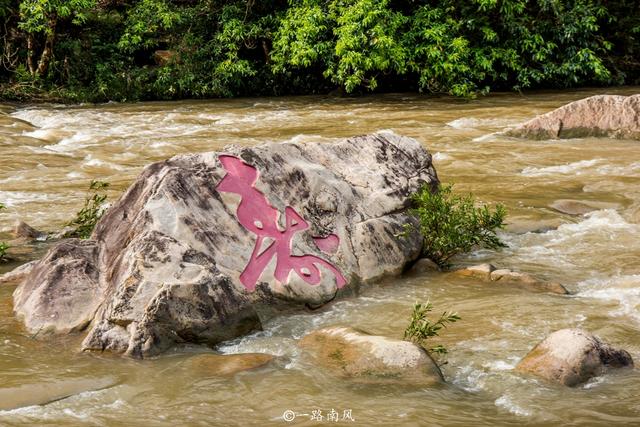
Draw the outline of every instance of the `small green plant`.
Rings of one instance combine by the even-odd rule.
[[[7,259],[7,255],[6,253],[10,246],[5,242],[0,242],[0,261],[6,261]],[[2,210],[6,209],[5,205],[1,203],[0,204],[0,210]]]
[[[499,204],[493,210],[485,205],[478,207],[472,194],[462,196],[453,194],[451,185],[440,186],[439,191],[433,192],[426,186],[412,196],[413,207],[409,212],[419,220],[419,229],[424,238],[423,255],[432,260],[442,268],[450,267],[449,259],[458,254],[467,252],[478,246],[491,249],[498,249],[505,246],[496,234],[496,230],[503,228],[506,211],[503,205]],[[410,231],[412,226],[407,226],[405,232]]]
[[[76,218],[66,225],[73,227],[71,231],[65,233],[65,237],[75,237],[83,239],[89,238],[96,224],[105,211],[104,204],[107,198],[105,192],[109,185],[108,183],[96,180],[92,180],[88,189],[83,208],[76,213]]]
[[[454,312],[443,312],[439,319],[434,322],[428,319],[427,314],[433,310],[433,306],[428,299],[426,303],[420,303],[416,301],[414,305],[410,321],[404,333],[404,340],[412,342],[423,347],[432,354],[443,356],[447,354],[447,350],[444,346],[439,345],[429,348],[425,346],[426,341],[431,338],[439,336],[440,331],[449,323],[454,323],[462,318]]]

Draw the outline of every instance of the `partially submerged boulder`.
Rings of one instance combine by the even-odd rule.
[[[573,102],[533,119],[505,132],[508,136],[536,139],[555,139],[593,137],[606,137],[632,139],[640,139],[640,94],[630,96],[610,95],[598,95]]]
[[[568,290],[561,284],[556,282],[550,282],[541,280],[527,273],[517,272],[506,269],[498,269],[491,272],[490,279],[492,282],[496,282],[525,289],[532,291],[554,293],[564,295],[569,294]]]
[[[0,389],[0,411],[12,410],[24,407],[39,405],[44,405],[76,395],[87,392],[105,389],[117,385],[118,379],[114,377],[100,377],[96,378],[85,378],[43,381],[35,383],[7,387],[4,383]]]
[[[12,235],[17,239],[30,240],[43,240],[47,238],[47,233],[38,230],[32,227],[23,221],[19,220],[16,223],[12,231]]]
[[[31,272],[35,266],[39,261],[31,261],[17,267],[9,272],[0,275],[0,284],[16,283],[23,281]]]
[[[316,362],[338,376],[364,382],[396,382],[404,384],[427,385],[442,383],[444,381],[441,371],[425,349],[410,342],[372,335],[349,327],[329,327],[311,332],[300,340],[299,346],[310,352]]]
[[[422,238],[417,231],[398,239],[406,224],[415,221],[405,212],[411,194],[426,184],[434,190],[438,182],[429,154],[417,141],[388,132],[327,143],[295,143],[267,144],[249,148],[230,146],[224,152],[183,155],[148,166],[116,204],[100,219],[90,240],[66,240],[53,247],[15,291],[13,305],[29,331],[66,333],[88,329],[83,350],[108,350],[138,357],[156,354],[179,342],[214,344],[261,327],[259,314],[273,307],[286,308],[317,307],[356,289],[361,283],[400,273],[421,254]]]
[[[195,370],[200,374],[215,376],[231,376],[237,373],[262,367],[273,361],[275,357],[273,355],[261,353],[221,354],[201,354],[190,357],[188,361],[188,366],[191,370]]]
[[[578,216],[581,215],[585,215],[591,212],[601,209],[614,209],[620,206],[613,203],[596,202],[565,199],[561,199],[555,201],[548,206],[557,211],[565,214]]]
[[[516,367],[518,371],[532,374],[553,382],[559,383],[567,386],[574,386],[586,382],[591,378],[602,374],[610,368],[633,367],[633,360],[627,351],[615,348],[601,341],[598,337],[580,329],[563,329],[553,333],[531,350]]]
[[[484,263],[455,270],[452,273],[459,276],[465,277],[476,278],[485,281],[489,281],[492,273],[497,268],[493,265],[488,263]]]
[[[502,285],[524,289],[535,292],[547,292],[559,294],[569,294],[568,290],[561,284],[554,282],[550,282],[539,279],[527,273],[518,272],[507,269],[497,269],[494,265],[486,263],[454,270],[452,274],[463,277],[475,278],[485,282],[496,282]]]

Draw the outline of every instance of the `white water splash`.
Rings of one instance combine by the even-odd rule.
[[[557,165],[545,167],[525,167],[521,172],[522,175],[527,176],[543,176],[559,174],[574,174],[578,175],[592,171],[591,169],[596,165],[602,161],[602,159],[590,159],[561,165]]]

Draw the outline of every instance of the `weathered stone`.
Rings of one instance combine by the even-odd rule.
[[[486,263],[455,270],[452,273],[459,276],[477,278],[486,281],[490,280],[491,273],[497,268],[491,264]]]
[[[414,263],[409,269],[408,274],[422,274],[435,271],[440,271],[440,267],[436,263],[430,259],[426,258],[421,258]]]
[[[425,349],[412,343],[380,336],[375,336],[347,327],[330,327],[314,331],[302,338],[299,343],[300,347],[310,352],[317,363],[326,368],[338,376],[364,382],[395,382],[405,384],[428,385],[441,383],[444,381],[441,371]]]
[[[593,137],[605,137],[635,139],[640,139],[640,94],[630,96],[608,95],[598,95],[576,101],[533,119],[505,132],[509,136],[537,139],[547,139]]]
[[[554,202],[548,206],[559,212],[571,215],[583,215],[601,209],[614,209],[618,207],[618,205],[612,203],[592,202],[579,201],[573,200],[561,199]]]
[[[562,218],[556,217],[542,220],[522,219],[508,217],[509,223],[506,225],[505,230],[510,233],[518,234],[535,233],[544,233],[556,229],[565,222]]]
[[[41,260],[36,263],[20,285],[14,292],[14,305],[16,312],[24,321],[26,326],[31,333],[37,334],[51,332],[69,332],[82,330],[90,323],[103,297],[103,289],[99,282],[99,273],[97,268],[98,246],[95,241],[85,241],[70,239],[57,245]]]
[[[422,237],[417,231],[400,240],[396,237],[413,219],[404,212],[410,202],[409,195],[424,185],[437,186],[437,177],[428,152],[415,140],[386,132],[329,143],[297,143],[267,144],[249,148],[230,146],[222,153],[183,155],[149,166],[118,201],[102,217],[88,241],[69,240],[57,244],[15,291],[15,309],[30,331],[68,332],[90,326],[82,348],[89,350],[109,350],[139,357],[156,354],[176,343],[191,342],[211,345],[261,327],[258,314],[275,307],[288,308],[316,307],[356,290],[361,283],[400,273],[421,254]]]
[[[47,237],[46,233],[39,231],[22,221],[18,221],[15,226],[12,232],[13,236],[18,239],[32,240],[43,239]]]
[[[553,333],[531,350],[516,367],[517,371],[530,373],[550,381],[569,386],[574,386],[585,382],[591,378],[603,374],[609,368],[632,367],[634,362],[628,352],[624,350],[615,349],[590,333],[580,329],[563,329]]]
[[[502,284],[538,292],[548,292],[560,294],[567,294],[569,293],[565,287],[559,283],[542,281],[529,274],[514,271],[506,269],[497,269],[491,264],[485,263],[452,271],[451,273],[458,276],[478,279],[484,282],[497,282]]]
[[[189,367],[201,373],[209,375],[230,376],[240,372],[258,368],[266,365],[274,359],[274,356],[262,353],[247,353],[245,354],[231,354],[227,355],[213,354],[200,354],[189,358],[188,363]]]
[[[17,283],[21,281],[30,274],[33,269],[38,262],[37,260],[28,262],[4,274],[0,275],[0,284],[13,283]]]
[[[506,269],[499,269],[491,272],[490,279],[492,281],[511,286],[539,292],[547,292],[559,294],[567,294],[569,293],[563,285],[558,283],[542,281],[531,275],[526,273],[516,272]]]

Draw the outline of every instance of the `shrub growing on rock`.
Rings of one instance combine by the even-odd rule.
[[[83,208],[76,213],[76,218],[66,225],[73,227],[71,231],[65,233],[65,237],[77,237],[83,239],[89,238],[96,224],[103,214],[105,210],[104,204],[106,200],[107,196],[104,192],[109,185],[108,183],[96,180],[92,180],[88,189]]]
[[[505,246],[497,236],[496,230],[503,228],[506,211],[503,205],[498,204],[493,210],[486,205],[476,206],[475,198],[470,194],[465,196],[455,195],[452,191],[452,185],[441,186],[437,192],[432,192],[428,187],[424,187],[411,197],[415,206],[409,212],[419,220],[419,229],[424,238],[423,256],[432,260],[442,268],[446,268],[450,266],[449,260],[455,255],[467,252],[476,247],[482,247],[492,249],[497,249]]]

